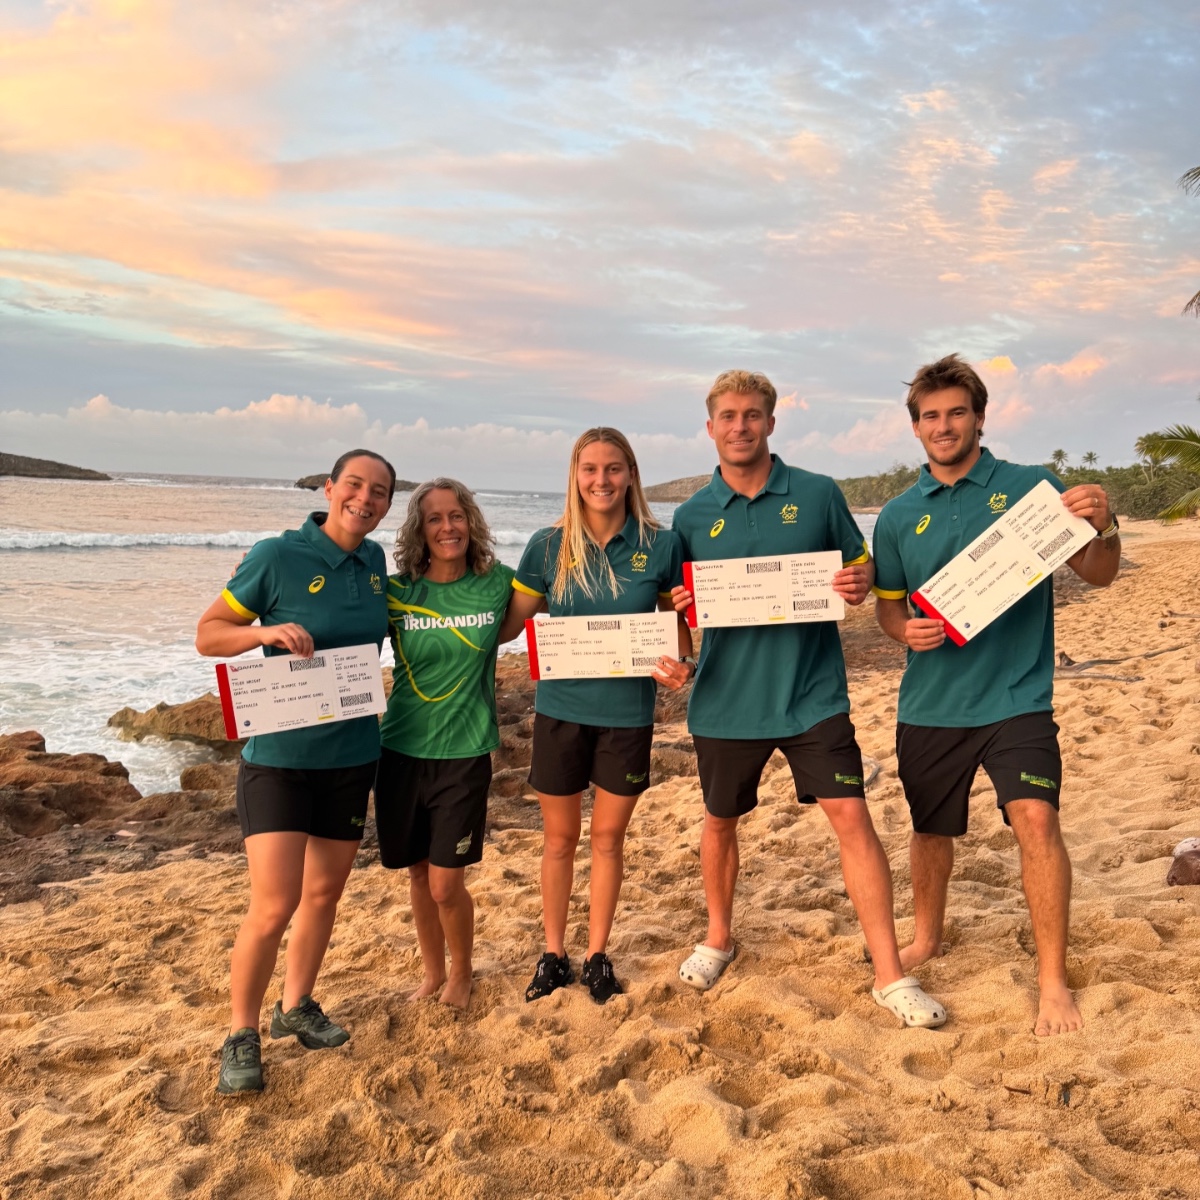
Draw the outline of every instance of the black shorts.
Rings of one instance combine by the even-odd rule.
[[[363,837],[369,797],[375,775],[376,763],[329,769],[300,769],[273,767],[247,762],[243,759],[240,763],[236,787],[236,804],[244,837],[271,832],[303,832],[311,836],[334,840],[357,841]]]
[[[758,805],[758,786],[762,771],[775,749],[781,750],[789,762],[800,803],[813,803],[818,798],[864,798],[863,767],[854,727],[846,713],[825,719],[803,733],[780,739],[725,739],[695,736],[698,770],[706,810],[715,817],[728,818],[744,816]]]
[[[898,773],[902,782],[916,832],[951,837],[961,836],[967,831],[969,794],[980,765],[991,778],[1006,825],[1009,821],[1003,807],[1013,799],[1042,799],[1058,809],[1063,768],[1057,739],[1058,728],[1050,712],[1036,712],[980,727],[952,728],[897,724]]]
[[[590,782],[611,794],[628,797],[639,796],[649,785],[649,778],[653,725],[634,727],[605,727],[568,722],[537,713],[534,721],[532,755],[529,782],[535,791],[549,796],[570,796],[583,791]]]
[[[427,860],[434,866],[446,868],[464,867],[481,861],[492,766],[490,753],[463,759],[423,759],[386,749],[382,750],[375,787],[375,815],[382,866],[391,869],[406,868]]]

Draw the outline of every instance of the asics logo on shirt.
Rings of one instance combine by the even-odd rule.
[[[921,519],[915,528],[915,533],[919,535],[923,534],[929,525],[931,518],[931,514],[926,514]]]
[[[722,531],[725,525],[725,520],[722,518],[715,522],[710,531],[710,538],[716,538]]]
[[[316,575],[308,586],[308,591],[313,594],[317,593],[322,589],[325,584],[326,580],[325,576],[321,575]]]

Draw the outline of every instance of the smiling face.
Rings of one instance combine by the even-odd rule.
[[[584,508],[595,516],[606,517],[616,513],[624,514],[626,510],[626,494],[632,480],[632,470],[622,450],[609,442],[595,441],[584,447],[579,455],[576,472],[576,482]]]
[[[467,555],[470,543],[468,516],[454,492],[448,489],[434,488],[421,500],[422,527],[431,567],[436,563],[445,571],[465,573]]]
[[[387,467],[379,460],[363,455],[348,460],[344,464],[337,480],[327,479],[325,486],[325,496],[329,503],[329,513],[324,526],[325,533],[344,550],[354,549],[377,527],[390,508],[392,480]]]
[[[768,439],[775,426],[774,414],[768,415],[764,398],[758,393],[747,394],[728,392],[714,399],[712,407],[712,415],[707,422],[708,433],[715,443],[720,462],[731,467],[749,468],[760,464],[769,457]]]
[[[955,386],[931,392],[918,400],[918,418],[913,424],[914,433],[920,440],[931,465],[951,470],[962,466],[969,469],[979,457],[980,447],[979,436],[983,428],[985,414],[974,411],[969,393],[962,387]]]

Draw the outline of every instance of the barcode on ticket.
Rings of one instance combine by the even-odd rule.
[[[817,599],[793,600],[793,612],[823,610],[829,608],[829,602],[828,598]]]
[[[293,658],[289,663],[289,670],[292,672],[322,668],[326,665],[326,659],[322,656],[315,655],[309,659],[299,658]]]
[[[658,657],[636,656],[631,660],[634,667],[652,667],[656,665],[658,661]]]
[[[1070,541],[1072,537],[1072,530],[1068,529],[1064,529],[1049,542],[1038,551],[1039,555],[1044,562],[1050,557],[1059,549]]]
[[[972,561],[977,561],[992,548],[1001,541],[1004,535],[1001,530],[997,528],[992,531],[981,543],[969,552],[969,556]]]
[[[340,697],[340,705],[343,709],[371,701],[373,693],[369,692],[355,694],[347,696]]]

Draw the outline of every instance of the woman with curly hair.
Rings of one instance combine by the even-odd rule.
[[[601,1004],[622,991],[606,951],[623,877],[624,836],[639,795],[648,787],[656,689],[654,678],[542,680],[537,684],[530,783],[537,793],[543,817],[544,837],[541,878],[546,947],[524,996],[531,1002],[575,980],[564,945],[576,849],[581,835],[581,795],[590,782],[596,786],[590,827],[591,863],[588,951],[580,975],[593,1000]],[[545,608],[554,617],[674,611],[670,590],[682,583],[682,549],[676,533],[660,528],[645,498],[633,449],[619,430],[599,426],[580,435],[572,451],[563,517],[531,538],[516,573],[511,614],[520,619]],[[660,658],[655,678],[671,688],[680,688],[694,673],[689,630],[680,620],[678,656]]]
[[[438,994],[443,1004],[465,1007],[471,994],[474,905],[464,881],[465,867],[480,861],[492,768],[490,752],[500,746],[495,697],[495,670],[498,646],[520,633],[520,619],[504,620],[512,593],[513,570],[496,560],[491,532],[473,494],[457,480],[440,477],[421,484],[412,495],[394,547],[397,573],[389,578],[387,604],[395,660],[393,687],[381,730],[382,748],[375,788],[376,821],[383,867],[409,869],[411,904],[424,970],[423,982],[408,998],[415,1000]]]

